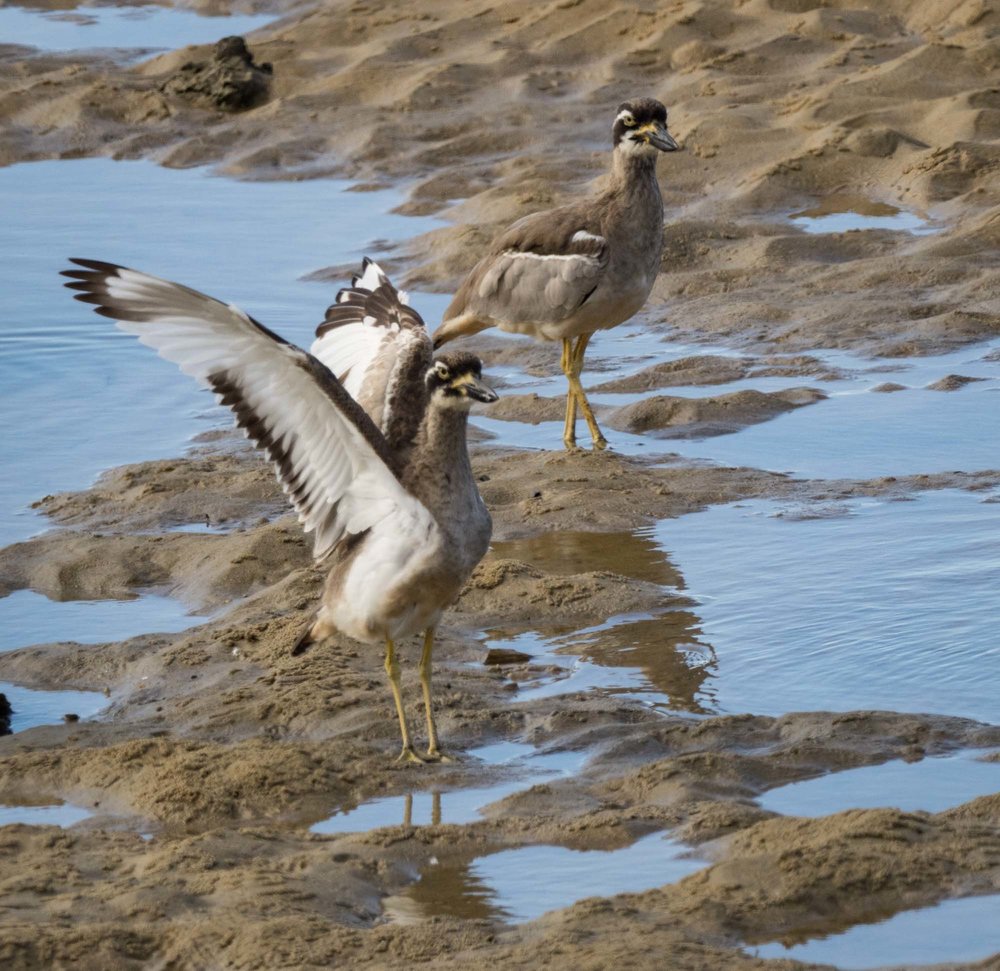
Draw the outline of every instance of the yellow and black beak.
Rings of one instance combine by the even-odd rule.
[[[652,121],[635,130],[636,134],[642,137],[644,141],[661,151],[665,152],[678,150],[680,146],[669,133],[665,124],[659,121]]]
[[[492,403],[498,400],[498,394],[473,373],[468,372],[455,378],[451,383],[451,388],[457,392],[477,401],[488,403]]]

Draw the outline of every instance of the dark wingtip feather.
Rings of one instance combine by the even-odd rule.
[[[119,265],[104,261],[81,258],[70,258],[69,262],[86,269],[109,274],[113,274],[124,268]]]

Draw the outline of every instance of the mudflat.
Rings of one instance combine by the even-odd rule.
[[[451,292],[501,226],[590,189],[607,165],[610,122],[620,100],[648,93],[670,106],[670,128],[685,149],[659,162],[667,224],[662,271],[639,324],[646,338],[628,375],[611,375],[623,346],[595,340],[588,375],[610,438],[635,445],[599,454],[516,447],[533,424],[561,419],[557,347],[482,335],[468,342],[494,372],[538,378],[540,391],[518,384],[481,420],[472,459],[495,524],[494,546],[441,626],[436,671],[439,731],[458,761],[434,766],[395,765],[397,731],[379,651],[336,638],[299,659],[289,652],[313,611],[323,580],[267,466],[234,434],[208,435],[183,456],[110,470],[89,489],[38,498],[54,529],[0,550],[0,596],[29,589],[59,602],[167,592],[199,612],[188,630],[100,644],[35,644],[0,654],[0,680],[35,687],[106,691],[107,713],[0,737],[0,801],[7,804],[75,803],[93,814],[71,828],[16,824],[0,828],[0,964],[10,969],[440,967],[715,969],[804,965],[752,956],[755,943],[800,940],[943,900],[1000,890],[1000,794],[983,796],[937,813],[861,808],[808,819],[773,815],[754,801],[763,791],[828,772],[1000,745],[1000,727],[949,714],[893,711],[720,713],[704,693],[707,665],[697,660],[697,603],[644,531],[652,524],[728,502],[786,499],[820,515],[838,503],[902,500],[945,488],[986,494],[1000,486],[997,468],[931,469],[874,478],[813,478],[666,456],[674,438],[735,434],[794,412],[807,422],[842,374],[823,350],[909,361],[999,335],[1000,15],[988,1],[718,0],[611,5],[587,0],[232,5],[221,0],[202,9],[274,12],[277,21],[247,38],[251,58],[203,46],[133,61],[109,52],[48,53],[0,45],[0,163],[108,154],[256,180],[338,177],[410,189],[404,212],[441,215],[446,225],[377,254],[399,282],[422,291]],[[474,860],[525,846],[614,851],[661,830],[702,866],[643,892],[590,898],[521,924],[475,903]],[[658,705],[621,690],[550,691],[568,672],[525,651],[489,659],[487,644],[542,630],[606,667],[634,667],[669,700]],[[448,795],[516,780],[516,766],[466,754],[510,741],[583,765],[515,787],[468,823],[448,820]],[[872,219],[910,215],[918,229],[813,230],[839,212]],[[386,818],[347,833],[314,825],[384,799]],[[412,724],[420,725],[414,644],[403,652]],[[654,626],[633,642],[605,622],[623,614]],[[970,392],[965,375],[943,374],[935,403]],[[423,822],[405,807],[435,791],[444,808]],[[659,337],[695,347],[679,358],[657,349]],[[334,288],[351,268],[327,267],[316,272]],[[781,388],[723,387],[781,378]],[[747,576],[767,598],[769,576]],[[206,521],[224,529],[179,530]]]

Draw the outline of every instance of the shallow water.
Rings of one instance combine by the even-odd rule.
[[[312,832],[326,834],[361,832],[386,826],[411,825],[467,824],[482,818],[482,810],[489,805],[543,781],[576,773],[586,760],[586,755],[573,752],[539,753],[533,746],[517,743],[501,743],[470,750],[465,755],[494,765],[508,767],[513,773],[513,779],[508,775],[490,786],[449,790],[439,789],[434,790],[418,789],[402,795],[370,800],[349,811],[338,813],[310,828]]]
[[[977,494],[945,490],[917,495],[912,501],[860,500],[805,506],[763,500],[718,507],[660,524],[656,536],[686,579],[685,595],[696,601],[702,639],[713,648],[717,662],[711,680],[716,710],[778,715],[791,711],[871,709],[944,713],[1000,722],[1000,640],[996,637],[995,596],[1000,583],[1000,507]]]
[[[812,375],[793,377],[751,377],[709,386],[680,386],[633,394],[592,392],[593,405],[622,406],[654,394],[693,398],[713,397],[748,389],[769,392],[805,385],[823,391],[828,398],[730,434],[708,436],[677,430],[687,438],[632,434],[605,427],[605,432],[615,452],[639,455],[675,454],[728,466],[744,466],[817,478],[857,478],[995,468],[999,461],[995,437],[982,431],[1000,423],[1000,358],[994,354],[1000,340],[944,354],[913,359],[863,358],[842,351],[814,350],[809,355],[842,378],[833,379]],[[592,357],[601,361],[602,370],[585,372],[585,385],[593,386],[637,373],[657,361],[674,360],[694,355],[744,357],[738,352],[663,341],[666,329],[644,330],[641,324],[633,323],[594,336]],[[562,449],[563,422],[545,422],[535,425],[491,419],[488,415],[474,417],[474,423],[495,435],[498,444],[545,449]],[[497,371],[507,383],[504,391],[561,397],[565,392],[565,379],[559,374],[539,379],[509,367]],[[980,379],[949,393],[926,387],[951,374]],[[871,390],[887,381],[902,384],[906,390],[881,394]],[[580,422],[577,441],[586,446],[590,437]]]
[[[592,627],[554,633],[528,631],[506,636],[494,631],[485,631],[488,646],[514,650],[530,655],[533,665],[551,669],[551,673],[527,683],[512,699],[517,704],[573,693],[596,691],[653,706],[694,713],[706,713],[712,708],[713,690],[710,679],[716,662],[711,648],[700,641],[696,615],[679,608],[656,614],[620,614]]]
[[[992,895],[945,901],[938,906],[903,912],[879,923],[858,925],[843,933],[811,941],[788,948],[778,942],[747,949],[761,958],[787,958],[824,964],[832,964],[844,969],[889,969],[895,967],[941,967],[943,963],[972,962],[987,958],[1000,950],[1000,896]]]
[[[926,758],[916,762],[894,761],[882,764],[827,774],[820,777],[776,788],[759,797],[758,802],[765,809],[785,815],[817,817],[850,809],[889,807],[908,812],[919,811],[937,813],[979,797],[1000,791],[1000,761],[982,761],[982,751],[966,751],[954,755]]]
[[[160,632],[177,632],[204,622],[207,618],[191,616],[183,604],[171,598],[148,594],[130,600],[84,601],[53,601],[30,590],[20,590],[0,599],[0,652],[29,645],[65,641],[88,644],[107,643],[147,633]]]
[[[54,825],[67,828],[89,818],[93,815],[90,810],[67,803],[48,805],[0,805],[0,826],[15,824],[36,825]]]
[[[307,344],[340,283],[305,283],[299,278],[323,266],[359,261],[376,239],[403,237],[429,228],[435,222],[388,214],[404,197],[397,191],[349,192],[346,181],[240,182],[209,176],[204,170],[169,170],[144,161],[79,160],[19,164],[0,169],[0,208],[5,214],[5,256],[0,262],[0,286],[6,295],[0,325],[0,384],[5,390],[0,446],[7,460],[0,466],[0,544],[26,537],[44,528],[46,522],[27,507],[42,495],[87,486],[99,471],[119,464],[179,454],[195,433],[229,422],[228,414],[177,369],[71,297],[58,274],[71,255],[106,259],[182,282],[232,302],[293,341]]]
[[[82,6],[69,10],[39,10],[8,6],[0,7],[0,43],[24,45],[48,51],[90,49],[142,49],[147,51],[178,48],[186,45],[211,43],[225,36],[249,33],[276,19],[270,14],[235,14],[227,16],[209,16],[190,10],[152,5],[140,5],[126,7]]]
[[[509,544],[518,558],[571,557],[576,570],[616,568],[694,597],[693,606],[649,614],[620,616],[583,630],[493,636],[490,643],[517,646],[561,671],[526,685],[516,698],[530,701],[578,690],[598,690],[689,713],[871,707],[949,712],[997,720],[997,651],[987,617],[998,577],[996,506],[953,491],[900,504],[851,500],[831,518],[808,520],[787,504],[751,503],[715,509],[600,545],[569,535],[558,550]],[[236,303],[289,338],[305,344],[338,285],[300,281],[319,266],[357,260],[374,239],[412,236],[434,224],[385,214],[403,199],[397,192],[349,193],[340,182],[239,183],[137,162],[79,160],[0,168],[0,192],[9,243],[0,275],[8,299],[0,331],[0,378],[21,429],[0,443],[9,459],[0,470],[0,542],[27,535],[46,525],[25,507],[45,492],[84,487],[103,467],[178,453],[194,432],[229,421],[191,382],[61,290],[57,273],[71,254],[111,259],[182,281]],[[685,443],[608,431],[614,447],[637,455],[669,452],[818,476],[866,476],[996,466],[995,436],[982,433],[1000,418],[1000,366],[975,349],[918,361],[870,361],[835,352],[816,355],[851,372],[844,381],[763,377],[704,388],[670,388],[663,394],[712,395],[747,387],[769,390],[804,384],[827,390],[831,399],[734,435]],[[673,881],[702,865],[682,858],[683,848],[656,833],[623,850],[579,852],[556,847],[527,847],[425,872],[409,893],[386,906],[400,920],[452,913],[521,921],[584,896],[644,889]],[[529,746],[479,756],[510,771],[494,785],[465,791],[415,792],[370,802],[314,826],[315,832],[338,833],[387,825],[473,822],[492,802],[546,779],[578,771],[584,756],[535,752]],[[639,324],[597,336],[593,354],[615,358],[612,369],[587,376],[589,384],[632,372],[656,360],[707,350],[661,342],[668,330]],[[94,692],[36,692],[0,685],[15,706],[14,730],[58,719],[69,710],[87,718],[108,704]],[[478,423],[512,444],[561,449],[562,422],[532,427],[486,418]],[[950,395],[923,390],[925,385],[953,371],[989,378]],[[536,379],[507,368],[523,389],[562,395],[564,378]],[[864,779],[841,772],[837,799],[861,799]],[[417,307],[434,321],[447,298],[417,295]],[[869,388],[891,378],[915,390],[874,395]],[[641,396],[606,396],[594,400],[620,404]]]
[[[823,199],[817,204],[790,216],[791,221],[809,233],[835,233],[877,229],[907,232],[914,235],[924,235],[938,231],[938,227],[934,226],[922,215],[885,203],[850,194],[833,194]]]
[[[36,690],[0,681],[0,693],[6,696],[12,708],[11,732],[16,733],[30,728],[62,722],[64,714],[75,714],[81,719],[90,718],[102,711],[109,703],[107,697],[100,692],[68,690]]]
[[[779,715],[793,711],[875,709],[952,714],[1000,722],[1000,643],[995,636],[993,602],[1000,580],[1000,504],[974,492],[944,490],[920,494],[908,501],[865,499],[808,503],[755,501],[710,508],[623,538],[609,561],[624,562],[630,550],[637,550],[637,567],[648,579],[656,576],[677,603],[651,614],[622,614],[584,629],[484,630],[486,645],[528,653],[534,667],[552,670],[522,684],[516,703],[593,690],[672,710],[701,714],[746,712]],[[567,550],[567,570],[586,567],[590,550],[574,556],[572,534],[568,539],[497,544],[497,552],[540,563]],[[615,534],[603,534],[603,542],[615,542]]]
[[[672,883],[702,868],[705,863],[691,858],[689,848],[656,832],[624,848],[609,851],[593,850],[584,851],[544,845],[522,847],[479,857],[470,862],[432,865],[423,870],[419,880],[403,895],[384,900],[384,910],[390,918],[404,923],[425,920],[438,916],[490,919],[516,923],[534,919],[549,911],[564,908],[587,897],[639,892]]]

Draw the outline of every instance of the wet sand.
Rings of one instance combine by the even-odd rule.
[[[440,629],[436,683],[441,736],[456,753],[506,738],[587,755],[585,770],[510,795],[473,824],[398,825],[344,836],[311,833],[309,826],[371,798],[494,782],[503,769],[471,759],[426,768],[394,764],[397,733],[379,652],[340,639],[299,659],[289,649],[311,615],[322,579],[267,467],[235,436],[218,436],[177,459],[115,468],[88,490],[38,499],[55,530],[0,550],[0,594],[29,589],[57,600],[169,593],[209,619],[187,630],[102,644],[48,643],[0,654],[0,681],[107,692],[107,715],[0,737],[0,790],[4,802],[67,802],[94,810],[94,819],[69,829],[17,825],[0,828],[0,964],[10,968],[510,967],[699,969],[803,966],[749,956],[743,945],[810,936],[946,899],[1000,890],[1000,796],[984,796],[938,813],[866,808],[813,818],[776,817],[753,802],[764,791],[830,771],[1000,744],[1000,729],[952,716],[880,712],[706,716],[696,706],[697,678],[679,666],[672,713],[599,691],[513,700],[552,673],[532,664],[484,665],[483,630],[582,629],[616,615],[685,607],[684,595],[636,548],[632,530],[716,504],[763,497],[821,502],[1000,486],[994,469],[858,480],[815,480],[680,460],[501,448],[482,435],[472,458],[495,523],[495,544]],[[651,366],[603,390],[647,392],[641,405],[606,406],[608,428],[658,436],[727,432],[818,401],[816,348],[918,356],[998,334],[996,178],[1000,100],[986,78],[997,69],[997,14],[986,4],[755,1],[610,7],[596,2],[482,4],[417,2],[406,7],[368,2],[301,8],[249,40],[256,62],[274,65],[267,101],[238,115],[183,97],[167,80],[211,51],[182,50],[128,66],[106,55],[37,54],[2,46],[0,162],[106,154],[181,166],[215,164],[224,175],[262,180],[337,176],[412,187],[406,211],[442,214],[451,225],[390,250],[386,263],[420,289],[450,290],[501,223],[579,192],[604,170],[610,109],[635,92],[661,97],[684,149],[660,162],[668,227],[662,274],[642,319],[648,332],[742,351]],[[578,849],[615,849],[661,829],[689,845],[706,866],[669,887],[587,901],[510,928],[480,913],[387,924],[382,902],[405,894],[420,873],[437,866],[455,874],[480,854],[542,843]],[[922,214],[937,231],[808,234],[787,217],[836,192]],[[556,349],[484,336],[476,343],[490,366],[545,376],[557,373]],[[512,422],[559,419],[559,400],[512,393],[493,417]],[[715,394],[713,386],[780,368],[789,385],[782,393]],[[412,649],[403,672],[414,724],[420,724]],[[669,395],[679,384],[705,386],[696,400]],[[225,531],[178,531],[207,519]],[[566,546],[582,530],[605,538]],[[602,382],[599,353],[589,382]]]

